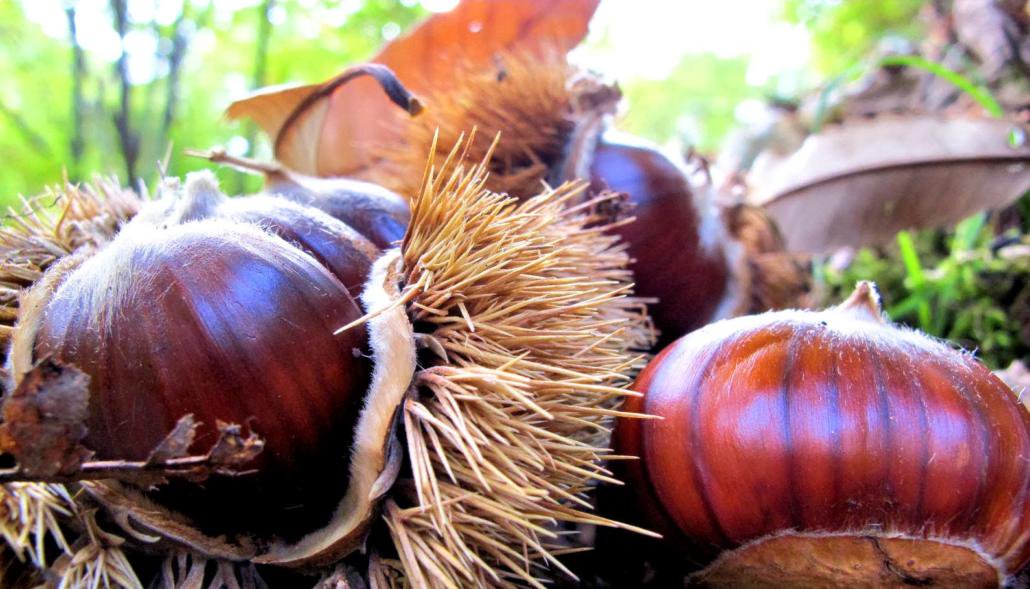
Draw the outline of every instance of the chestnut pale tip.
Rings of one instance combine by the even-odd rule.
[[[881,298],[874,282],[868,281],[859,281],[851,295],[842,303],[836,307],[835,311],[849,315],[856,319],[881,323],[885,322],[882,309]]]

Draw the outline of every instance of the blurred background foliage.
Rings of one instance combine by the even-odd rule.
[[[453,0],[0,0],[0,204],[9,205],[63,179],[84,180],[97,173],[116,174],[124,183],[153,185],[164,159],[172,176],[209,165],[181,154],[182,149],[224,145],[231,154],[268,158],[268,142],[252,127],[221,118],[225,106],[253,89],[272,84],[323,81],[348,64],[365,59],[429,12],[450,8]],[[619,81],[627,99],[617,126],[681,152],[691,147],[714,158],[733,128],[761,126],[769,116],[769,103],[793,104],[862,69],[884,43],[919,42],[934,34],[921,16],[929,5],[921,0],[725,0],[709,2],[603,0],[585,45],[574,52],[574,59]],[[995,219],[980,215],[951,230],[903,234],[890,246],[811,261],[821,305],[839,300],[859,278],[878,281],[892,318],[976,349],[994,369],[1030,355],[1030,246],[1026,237],[1030,212],[1026,196],[1003,228]],[[256,191],[260,180],[223,168],[218,171],[229,193]]]
[[[231,152],[262,156],[268,149],[250,128],[220,118],[225,105],[252,89],[270,84],[322,81],[346,64],[365,59],[431,10],[447,9],[453,2],[438,0],[10,0],[0,3],[0,154],[5,166],[0,178],[0,202],[9,203],[19,194],[32,194],[61,179],[64,169],[74,181],[99,172],[152,182],[167,151],[225,145]],[[629,99],[620,125],[630,132],[678,147],[692,145],[712,153],[730,128],[756,111],[763,97],[797,97],[862,57],[886,34],[918,38],[917,0],[757,0],[714,3],[608,0],[602,3],[590,37],[581,52],[587,64],[617,78]],[[180,174],[204,164],[175,154],[168,173]],[[235,190],[255,188],[230,171],[223,171]]]

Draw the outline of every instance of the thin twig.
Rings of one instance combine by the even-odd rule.
[[[130,121],[131,107],[131,85],[128,74],[128,58],[124,43],[128,28],[127,0],[111,0],[111,5],[115,18],[116,30],[122,43],[122,47],[116,65],[116,71],[120,85],[120,93],[119,110],[114,116],[114,121],[118,134],[121,149],[126,168],[127,179],[127,186],[137,186],[136,163],[139,150],[139,138],[132,130]]]
[[[165,107],[162,122],[158,145],[163,146],[167,144],[170,131],[175,118],[179,95],[182,65],[188,48],[188,37],[185,25],[186,19],[190,6],[188,1],[184,1],[182,8],[173,26],[171,42],[172,46],[168,59],[169,63],[169,71],[167,79]]]
[[[82,89],[84,80],[87,74],[84,54],[77,35],[76,12],[74,5],[68,5],[65,11],[68,23],[69,37],[72,49],[72,133],[70,139],[70,165],[69,180],[73,182],[77,181],[80,172],[79,168],[84,149],[83,126],[84,102]]]
[[[217,474],[225,476],[242,476],[253,474],[256,470],[239,470],[232,467],[213,463],[210,454],[171,459],[160,463],[153,463],[146,461],[136,461],[114,460],[85,462],[73,474],[35,477],[28,475],[18,467],[0,470],[0,483],[23,482],[68,483],[85,480],[112,479],[137,482],[170,477],[191,479],[199,477],[204,478],[211,474]]]
[[[0,114],[7,118],[12,125],[16,128],[30,146],[39,153],[44,156],[52,156],[52,151],[43,136],[33,129],[26,119],[18,112],[10,108],[2,102],[0,102]]]

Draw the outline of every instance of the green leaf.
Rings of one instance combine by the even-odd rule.
[[[951,83],[962,90],[979,103],[992,116],[1000,118],[1004,116],[1004,110],[987,88],[977,84],[961,74],[939,64],[918,56],[906,55],[892,55],[880,59],[878,64],[882,66],[905,66],[921,69],[937,76]]]

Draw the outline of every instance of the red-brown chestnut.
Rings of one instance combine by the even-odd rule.
[[[224,149],[219,148],[208,151],[190,151],[188,154],[233,167],[246,173],[264,176],[263,194],[282,198],[300,205],[317,209],[344,223],[370,241],[378,248],[387,248],[401,239],[410,219],[410,213],[407,201],[399,195],[377,184],[349,178],[316,178],[292,171],[275,162],[265,162],[229,155]]]
[[[42,310],[34,343],[35,357],[48,357],[75,366],[90,376],[89,436],[83,441],[102,460],[144,460],[183,415],[192,414],[201,424],[196,441],[199,448],[214,442],[217,421],[245,423],[265,440],[265,450],[253,464],[256,474],[240,478],[212,477],[201,485],[177,480],[148,493],[146,498],[184,517],[206,535],[228,534],[230,541],[248,542],[253,538],[293,540],[326,524],[351,485],[352,442],[369,386],[368,340],[362,326],[337,335],[333,332],[363,315],[356,302],[379,250],[352,228],[316,209],[270,196],[228,200],[207,172],[189,177],[184,188],[165,186],[163,199],[149,204],[105,247],[65,274]]]
[[[628,195],[635,221],[619,228],[618,232],[628,246],[639,291],[643,296],[654,297],[659,301],[651,309],[652,316],[662,335],[661,342],[667,342],[713,321],[747,310],[742,283],[747,280],[741,245],[731,238],[723,224],[716,207],[699,187],[692,185],[683,169],[652,146],[609,134],[599,138],[590,159],[589,177],[595,189],[608,188]]]
[[[682,338],[659,354],[638,378],[635,388],[644,395],[627,403],[627,409],[659,416],[661,420],[621,420],[615,433],[618,452],[641,457],[628,465],[629,483],[649,521],[665,534],[670,546],[715,559],[692,579],[707,586],[891,586],[916,585],[987,587],[1002,585],[1030,561],[1030,415],[1006,386],[970,355],[883,320],[873,286],[861,282],[848,302],[824,312],[786,311],[717,322]]]
[[[21,284],[8,355],[0,443],[15,465],[0,471],[0,540],[19,554],[29,553],[41,574],[65,586],[143,585],[135,575],[157,572],[154,585],[169,586],[262,586],[256,576],[293,579],[269,586],[298,586],[296,576],[323,574],[327,586],[354,573],[380,586],[486,586],[505,581],[534,586],[564,568],[554,551],[549,521],[623,525],[579,509],[582,493],[609,474],[599,462],[614,402],[628,393],[627,373],[641,364],[637,346],[647,346],[647,321],[629,294],[628,256],[606,229],[608,194],[597,198],[594,208],[571,205],[582,186],[564,185],[523,203],[486,190],[487,166],[462,164],[457,148],[449,165],[429,170],[411,205],[411,219],[397,247],[381,252],[342,222],[315,208],[272,195],[226,199],[209,175],[192,176],[181,189],[170,181],[120,229],[92,222],[117,206],[93,188],[66,187],[66,214],[55,222],[38,212],[20,229],[0,229],[0,273],[5,284]],[[223,478],[219,452],[203,453],[218,420],[244,424],[267,443],[248,478]],[[204,424],[198,437],[164,435],[188,412]],[[54,445],[21,434],[40,424],[62,434]],[[94,240],[65,239],[69,230],[87,230]],[[38,557],[42,545],[60,552],[57,560]],[[200,459],[203,470],[173,468]],[[54,412],[51,398],[72,399]],[[353,299],[360,298],[367,313],[361,317]],[[36,469],[42,460],[61,468]]]
[[[274,141],[276,158],[294,172],[328,177],[346,175],[369,179],[409,198],[418,189],[427,156],[440,165],[447,153],[474,129],[479,133],[465,145],[474,160],[490,154],[490,189],[520,198],[532,198],[545,182],[553,186],[572,179],[588,180],[595,191],[608,188],[625,193],[637,222],[617,228],[633,258],[639,296],[657,300],[650,311],[665,343],[709,322],[742,313],[803,306],[809,278],[779,240],[770,248],[756,250],[739,232],[740,224],[770,221],[719,209],[725,204],[710,182],[695,182],[675,160],[643,141],[614,136],[609,132],[621,97],[618,87],[571,65],[565,56],[585,35],[597,0],[463,0],[452,11],[433,15],[405,36],[388,44],[374,60],[395,70],[399,81],[410,86],[427,108],[416,118],[385,108],[390,102],[370,84],[340,86],[335,78],[323,84],[263,91],[231,105],[228,115],[251,118],[262,126]],[[296,140],[300,137],[317,138],[317,145]],[[504,139],[497,146],[492,142],[497,133]]]

